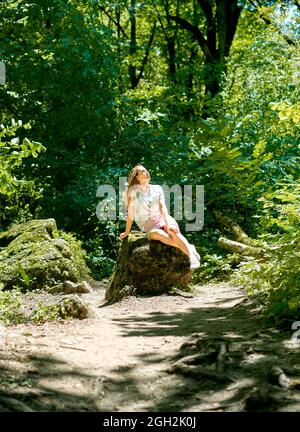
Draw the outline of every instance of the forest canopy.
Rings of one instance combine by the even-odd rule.
[[[72,233],[81,240],[94,276],[100,279],[110,274],[118,253],[119,233],[124,228],[124,221],[99,221],[95,212],[99,199],[95,194],[99,185],[110,184],[118,190],[120,177],[126,177],[135,163],[142,163],[150,171],[153,184],[203,185],[205,193],[205,220],[203,230],[185,234],[197,245],[202,257],[202,267],[194,277],[201,282],[217,278],[235,277],[258,295],[269,317],[280,320],[300,315],[299,246],[299,141],[300,112],[299,93],[300,74],[299,29],[299,1],[229,0],[120,0],[116,1],[74,0],[14,0],[3,0],[0,5],[0,60],[6,68],[6,82],[0,85],[0,224],[2,232],[14,224],[37,218],[55,218],[59,228]],[[231,236],[229,228],[215,215],[222,213],[241,226],[257,247],[264,249],[264,258],[242,259],[221,249],[218,240],[220,235]]]

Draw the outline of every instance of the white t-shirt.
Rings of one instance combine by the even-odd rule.
[[[134,213],[134,219],[137,224],[142,231],[147,231],[147,226],[152,226],[152,221],[159,225],[164,225],[165,221],[161,213],[161,204],[165,204],[165,200],[163,190],[160,185],[149,185],[149,191],[145,193],[138,185],[136,185],[131,187],[129,191],[130,203],[130,209],[132,209]],[[149,222],[146,224],[147,220]]]

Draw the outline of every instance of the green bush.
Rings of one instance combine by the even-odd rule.
[[[88,265],[92,272],[92,276],[97,280],[100,280],[107,277],[111,275],[113,268],[115,264],[115,260],[108,256],[103,249],[101,240],[98,238],[88,240],[84,242],[84,247],[88,250],[87,254],[86,259]]]
[[[225,281],[229,280],[233,272],[233,268],[237,265],[238,261],[238,257],[234,254],[225,256],[220,254],[205,254],[201,256],[201,265],[199,270],[193,278],[194,281],[201,283],[216,282]]]
[[[9,325],[32,322],[35,323],[43,323],[47,321],[53,321],[66,318],[63,308],[57,304],[46,304],[42,301],[38,301],[33,307],[29,308],[26,304],[26,298],[20,290],[15,289],[8,291],[0,291],[0,318],[1,316],[0,324]]]
[[[267,194],[259,200],[263,202],[265,212],[261,219],[262,226],[270,231],[261,238],[270,245],[267,251],[268,259],[264,261],[255,260],[242,266],[238,271],[235,277],[235,281],[244,284],[248,291],[259,303],[268,321],[280,325],[288,324],[300,318],[300,226],[299,222],[300,210],[300,183],[282,184],[280,189]]]
[[[25,321],[24,307],[22,299],[22,293],[18,290],[14,290],[3,292],[0,289],[0,312],[1,322],[5,324],[5,325],[10,324],[16,324],[21,323]]]
[[[53,321],[57,320],[61,318],[65,318],[64,314],[62,312],[61,308],[58,304],[54,304],[46,305],[41,301],[39,302],[38,302],[33,311],[30,315],[28,319],[28,320],[33,322],[36,323],[42,323],[48,321]]]
[[[13,120],[9,126],[0,125],[0,225],[6,227],[13,223],[22,223],[32,218],[37,208],[39,200],[42,198],[43,189],[37,180],[27,180],[22,174],[18,175],[18,170],[23,166],[23,159],[31,157],[37,158],[40,153],[46,149],[39,142],[31,141],[24,136],[32,126],[28,123],[23,125],[21,121],[16,122]]]

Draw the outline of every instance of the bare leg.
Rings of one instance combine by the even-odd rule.
[[[189,249],[190,245],[188,241],[180,232],[176,233],[174,229],[170,228],[170,234],[173,240],[179,249],[187,255],[190,256],[190,251]]]
[[[160,229],[152,229],[149,234],[149,238],[152,240],[158,240],[168,245],[178,248],[182,250],[179,246],[178,243],[173,240],[171,236],[164,231]],[[193,269],[191,269],[184,275],[181,281],[182,287],[184,288],[188,288],[192,273],[193,273]]]
[[[158,240],[168,245],[179,248],[179,247],[175,241],[173,240],[171,236],[162,230],[160,229],[152,229],[149,234],[149,238],[152,240]]]

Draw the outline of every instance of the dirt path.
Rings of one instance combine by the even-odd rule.
[[[116,304],[104,306],[104,286],[98,286],[93,293],[81,296],[95,310],[95,318],[81,321],[65,321],[40,325],[18,325],[7,328],[4,340],[0,346],[0,411],[148,411],[300,411],[300,347],[291,340],[292,332],[284,334],[274,329],[264,328],[255,307],[240,289],[226,284],[214,285],[196,286],[194,296],[190,298],[169,295],[144,298],[127,298]],[[187,359],[175,373],[170,373],[171,366],[177,359],[197,354],[197,362]],[[226,349],[224,368],[220,362],[219,350]],[[289,377],[288,384],[284,385],[284,375],[280,375],[280,369]]]

